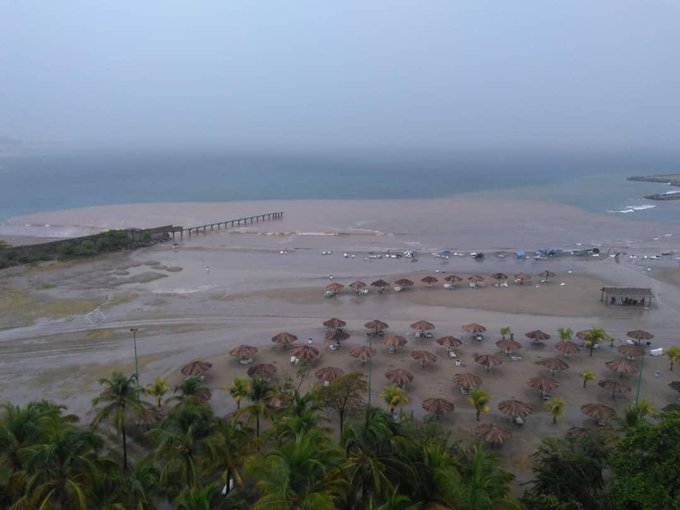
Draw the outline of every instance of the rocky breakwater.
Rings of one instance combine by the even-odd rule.
[[[669,186],[680,187],[680,174],[661,174],[663,175],[637,176],[630,177],[626,180],[632,181],[662,183],[669,185]],[[661,201],[680,200],[680,191],[667,191],[669,192],[649,195],[645,196],[645,199]]]

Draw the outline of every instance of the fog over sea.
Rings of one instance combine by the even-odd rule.
[[[629,152],[608,153],[530,152],[507,150],[432,152],[330,153],[266,153],[215,151],[149,151],[123,152],[61,151],[0,156],[0,222],[19,215],[99,205],[164,202],[225,202],[241,200],[358,199],[427,199],[457,196],[468,198],[534,200],[571,205],[587,211],[669,224],[680,224],[680,201],[656,202],[643,199],[643,195],[673,190],[666,185],[626,181],[627,176],[680,172],[680,154]]]

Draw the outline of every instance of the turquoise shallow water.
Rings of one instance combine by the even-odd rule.
[[[646,194],[669,190],[664,184],[637,183],[624,180],[627,176],[680,171],[680,155],[639,153],[629,154],[581,154],[548,152],[489,151],[439,153],[351,154],[262,154],[213,151],[132,152],[63,152],[0,157],[0,221],[21,214],[99,205],[146,202],[218,202],[240,200],[292,199],[422,199],[461,195],[485,198],[501,197],[569,204],[593,212],[617,214],[635,219],[680,224],[680,202],[651,202],[640,198]]]

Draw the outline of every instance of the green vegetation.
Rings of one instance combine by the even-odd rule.
[[[497,457],[478,443],[469,446],[448,440],[448,435],[437,425],[403,417],[396,421],[388,412],[365,408],[366,382],[362,374],[351,373],[301,394],[292,379],[280,385],[258,378],[237,380],[225,390],[241,403],[240,409],[226,416],[217,416],[208,402],[211,395],[200,379],[192,376],[175,388],[173,397],[162,401],[170,389],[162,378],[142,390],[133,376],[114,373],[111,378],[101,380],[102,392],[93,402],[93,427],[82,426],[64,408],[45,401],[18,406],[8,403],[0,404],[0,508],[57,510],[72,509],[124,509],[147,510],[164,507],[183,509],[448,509],[471,510],[516,509],[576,510],[583,509],[667,509],[680,507],[680,484],[676,475],[680,454],[680,411],[671,410],[649,418],[646,402],[634,411],[640,418],[615,429],[591,429],[563,437],[546,438],[533,456],[533,477],[521,501],[511,497],[510,486],[514,476],[500,467]],[[344,421],[341,435],[328,426],[325,408]],[[489,395],[473,390],[470,395],[478,410],[488,405]],[[399,392],[388,389],[384,398],[389,407],[398,406]],[[139,417],[156,416],[156,424]]]

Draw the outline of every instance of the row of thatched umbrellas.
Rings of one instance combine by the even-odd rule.
[[[406,278],[402,278],[394,281],[394,286],[404,289],[414,286],[415,282]],[[372,288],[384,289],[392,285],[383,279],[379,279],[369,283]],[[356,291],[359,291],[369,286],[366,282],[358,280],[349,284],[348,287]],[[338,292],[346,287],[340,282],[333,282],[326,286],[326,291]],[[443,281],[450,284],[454,284],[463,281],[464,279],[456,275],[451,274],[444,277]],[[520,284],[532,279],[531,275],[524,273],[519,273],[514,275],[514,279]],[[440,280],[436,276],[428,275],[420,280],[429,287]],[[485,281],[485,277],[479,274],[475,274],[466,278],[473,284],[477,284]],[[509,276],[503,273],[495,273],[489,278],[499,283],[510,278]],[[555,272],[545,271],[539,275],[546,281],[555,276]]]

